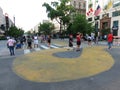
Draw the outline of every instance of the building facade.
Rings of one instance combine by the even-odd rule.
[[[96,23],[97,25],[98,31],[98,33],[99,31],[102,36],[104,34],[100,32],[107,32],[106,30],[110,30],[113,34],[115,36],[120,36],[120,1],[118,0],[114,0],[112,4],[111,8],[110,8],[107,10],[102,10],[98,16],[91,15],[87,17],[87,18],[89,22],[93,22],[95,26]]]
[[[5,25],[5,17],[4,17],[2,8],[0,6],[0,34],[3,34],[4,33]]]
[[[75,7],[73,8],[77,9],[75,10],[81,14],[85,14],[86,16],[86,1],[84,0],[71,0],[71,5]]]
[[[3,14],[3,10],[0,6],[0,33],[2,34],[6,31],[4,30],[9,30],[9,26],[10,28],[13,24],[14,25],[13,21],[10,19],[7,13]]]

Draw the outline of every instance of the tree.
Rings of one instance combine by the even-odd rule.
[[[52,20],[55,19],[60,25],[60,33],[62,33],[62,27],[63,25],[65,29],[65,25],[68,25],[69,24],[71,19],[70,20],[71,14],[71,12],[75,11],[73,7],[71,6],[73,5],[67,4],[71,1],[69,0],[58,0],[61,2],[58,2],[54,1],[56,2],[51,2],[51,5],[47,4],[49,3],[44,3],[43,6],[46,7],[46,12],[48,13],[48,17]]]
[[[20,29],[19,29],[15,26],[11,26],[7,32],[6,30],[7,35],[11,36],[16,38],[22,36],[24,34],[24,30]]]
[[[80,33],[87,34],[85,33],[89,34],[94,31],[94,25],[93,27],[92,23],[90,23],[86,20],[86,16],[78,13],[74,16],[73,21],[73,22],[69,24],[68,31],[69,33],[76,34],[78,32],[82,32]]]
[[[38,28],[38,33],[42,33],[46,35],[47,35],[51,34],[54,29],[55,29],[54,24],[53,24],[49,22],[41,24],[40,25]]]
[[[32,35],[31,31],[28,31],[24,34],[28,34],[26,35],[31,36]]]

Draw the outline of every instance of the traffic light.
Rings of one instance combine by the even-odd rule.
[[[5,31],[5,27],[3,23],[0,27],[1,29]]]
[[[6,14],[5,16],[5,20],[6,24],[6,30],[8,30],[9,26],[9,18]]]

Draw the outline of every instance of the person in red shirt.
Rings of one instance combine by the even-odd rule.
[[[112,48],[113,38],[114,38],[112,33],[110,32],[107,37],[108,45],[108,49],[111,49]]]

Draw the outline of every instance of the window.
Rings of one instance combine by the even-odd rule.
[[[95,18],[94,16],[94,20],[99,20],[100,18],[100,16],[96,16]]]
[[[76,1],[74,1],[74,7],[76,7]]]
[[[120,2],[113,4],[113,6],[114,8],[120,6]]]
[[[81,8],[81,3],[79,1],[79,8]]]
[[[86,3],[84,3],[83,6],[84,9],[86,9]]]
[[[87,21],[92,21],[92,17],[87,19],[89,20]]]
[[[118,27],[119,22],[117,21],[113,21],[113,26]]]
[[[105,13],[107,14],[103,14],[102,17],[109,17],[109,13]]]
[[[108,22],[103,22],[102,24],[102,28],[105,29],[109,28],[108,27]]]
[[[112,17],[120,16],[120,11],[116,11],[112,13]]]

